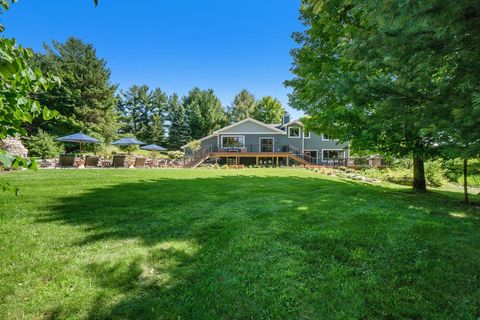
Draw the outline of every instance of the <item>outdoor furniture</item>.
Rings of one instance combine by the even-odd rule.
[[[76,156],[74,155],[60,155],[57,167],[75,167],[76,160]]]
[[[99,161],[99,157],[93,156],[88,156],[85,158],[85,162],[84,166],[87,167],[94,167],[94,168],[98,167]]]
[[[124,155],[114,155],[113,158],[112,163],[112,167],[117,168],[121,168],[125,167],[126,163],[126,158],[128,158]]]
[[[57,141],[79,143],[80,151],[80,155],[82,151],[82,144],[85,143],[97,143],[101,142],[98,139],[94,138],[82,133],[75,133],[77,134],[73,134],[69,135],[56,139]]]
[[[147,160],[147,165],[151,168],[158,168],[160,164],[160,160],[158,159],[152,159],[148,161]]]
[[[112,165],[112,161],[107,159],[102,159],[101,162],[101,167],[104,168],[110,168]]]
[[[144,168],[148,167],[146,165],[146,161],[147,159],[143,157],[137,157],[135,160],[134,167],[137,168]]]

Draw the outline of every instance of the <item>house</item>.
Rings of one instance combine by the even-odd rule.
[[[348,159],[348,143],[339,143],[325,135],[305,131],[302,123],[298,120],[291,120],[288,114],[282,117],[281,124],[266,124],[251,118],[245,119],[218,130],[200,140],[201,148],[193,154],[190,166],[194,167],[207,160],[222,164],[267,165],[282,165],[286,166],[296,164],[325,164],[340,159]],[[188,152],[188,147],[183,145],[184,149]]]

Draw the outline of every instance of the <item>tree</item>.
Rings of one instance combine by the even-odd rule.
[[[45,44],[46,54],[36,54],[33,63],[43,71],[55,74],[61,79],[63,85],[38,95],[40,101],[61,114],[60,118],[56,121],[46,123],[38,122],[28,128],[32,131],[40,128],[55,134],[63,134],[75,131],[85,131],[89,133],[96,133],[109,142],[115,137],[118,126],[115,112],[116,102],[115,92],[118,87],[110,82],[111,71],[106,67],[106,61],[97,57],[96,52],[91,44],[85,44],[82,40],[71,37],[64,44],[54,40],[50,46]]]
[[[63,147],[60,143],[56,142],[53,136],[44,131],[39,129],[37,134],[31,137],[27,142],[27,146],[29,151],[29,155],[41,157],[43,159],[52,158],[56,157],[64,151]]]
[[[186,110],[191,131],[191,135],[192,139],[198,139],[206,136],[226,125],[227,119],[224,109],[221,102],[212,89],[205,90],[201,90],[198,88],[193,88],[183,99],[183,104]]]
[[[307,28],[305,32],[293,35],[301,47],[293,51],[295,78],[285,83],[294,89],[291,99],[292,105],[310,115],[305,124],[313,131],[321,131],[335,136],[343,141],[351,140],[353,149],[368,149],[394,156],[412,156],[414,161],[414,189],[420,191],[426,190],[424,167],[425,160],[438,155],[437,139],[439,117],[444,117],[452,110],[444,103],[439,107],[449,74],[448,70],[450,55],[444,52],[438,41],[445,33],[439,20],[430,24],[422,18],[422,12],[432,11],[441,1],[433,3],[404,1],[390,2],[366,1],[365,2],[333,1],[302,1],[302,16]]]
[[[283,115],[287,112],[286,111],[279,100],[270,96],[265,96],[256,102],[255,110],[252,115],[253,118],[262,122],[267,123],[280,123]]]
[[[34,98],[35,95],[51,88],[60,83],[58,78],[54,76],[45,75],[37,68],[33,68],[28,62],[34,54],[29,50],[16,45],[15,40],[1,37],[0,40],[0,139],[4,139],[8,136],[26,135],[26,130],[22,127],[26,123],[31,123],[36,118],[40,116],[45,120],[51,119],[58,114],[50,110]],[[12,155],[0,149],[0,163],[5,167],[20,167],[35,168],[37,163],[24,158]],[[0,185],[0,189],[18,192],[18,189],[6,183]],[[6,11],[10,4],[8,1],[1,1],[1,7]],[[0,24],[0,32],[5,29]]]
[[[131,133],[141,140],[150,143],[162,144],[164,141],[164,127],[165,113],[167,102],[167,97],[165,93],[158,88],[152,91],[146,85],[140,86],[134,85],[125,91],[121,91],[119,98],[118,108],[121,114],[122,131],[125,133]]]
[[[231,122],[237,122],[250,117],[254,114],[255,108],[255,99],[254,95],[247,90],[243,88],[234,98],[233,103],[228,112]]]
[[[168,117],[170,124],[168,139],[168,145],[169,149],[177,150],[182,146],[188,143],[191,139],[190,132],[190,128],[188,122],[188,118],[185,109],[183,105],[176,94],[173,94],[168,101]]]

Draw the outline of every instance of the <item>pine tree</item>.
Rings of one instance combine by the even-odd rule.
[[[106,141],[110,141],[115,135],[118,127],[115,111],[116,101],[115,92],[118,87],[110,82],[111,71],[107,68],[105,60],[97,57],[96,52],[91,44],[85,44],[81,39],[69,38],[64,44],[54,40],[50,46],[45,44],[46,54],[36,54],[32,63],[44,72],[55,74],[61,79],[61,85],[38,95],[38,100],[52,109],[57,111],[62,115],[58,120],[47,122],[36,121],[29,129],[36,132],[38,127],[52,133],[61,134],[82,130],[91,133],[96,133],[102,136]]]
[[[255,103],[255,99],[254,95],[247,90],[243,88],[234,98],[233,105],[229,108],[228,115],[229,113],[230,122],[237,122],[250,117],[254,114],[256,104]]]
[[[164,129],[165,113],[167,101],[167,97],[165,93],[158,88],[152,91],[146,85],[140,86],[134,85],[125,91],[121,91],[118,107],[121,114],[122,130],[125,133],[131,133],[139,139],[147,143],[152,143],[161,144],[164,140]]]
[[[190,127],[192,139],[199,139],[208,135],[224,126],[227,122],[226,114],[221,102],[212,89],[205,90],[201,90],[198,88],[193,88],[183,99],[183,105],[185,108],[188,118],[188,122]]]
[[[168,118],[170,122],[170,126],[168,136],[168,145],[169,149],[175,150],[180,149],[180,147],[188,143],[191,139],[190,132],[190,128],[188,123],[188,119],[185,108],[179,99],[178,95],[174,94],[168,99]]]

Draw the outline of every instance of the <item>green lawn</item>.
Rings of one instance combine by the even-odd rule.
[[[468,207],[461,204],[462,194],[443,191],[422,195],[412,194],[405,188],[389,186],[370,186],[328,177],[299,169],[190,170],[57,170],[0,174],[0,182],[9,181],[21,188],[21,195],[0,194],[0,319],[46,318],[219,319],[477,319],[480,315],[480,211],[473,206]]]

